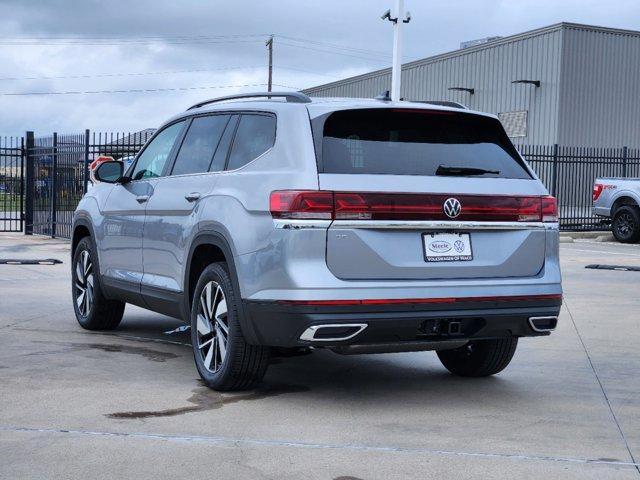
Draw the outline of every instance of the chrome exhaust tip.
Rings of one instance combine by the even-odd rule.
[[[528,321],[532,329],[536,332],[542,333],[554,331],[557,326],[558,316],[541,316],[539,317],[529,317]]]
[[[300,337],[300,340],[307,341],[319,342],[342,341],[351,339],[362,332],[368,325],[361,323],[355,323],[353,324],[326,324],[310,326],[304,331]]]

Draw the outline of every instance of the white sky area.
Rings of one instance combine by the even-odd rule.
[[[390,0],[306,0],[164,1],[24,0],[0,1],[0,135],[22,135],[28,129],[38,134],[83,132],[86,127],[94,131],[134,131],[156,126],[199,100],[240,92],[266,90],[267,52],[264,42],[269,34],[275,34],[274,63],[274,90],[300,89],[387,67],[391,65],[392,25],[379,17],[394,2]],[[404,62],[458,49],[460,42],[490,36],[505,36],[564,21],[635,30],[640,30],[640,0],[613,0],[606,2],[591,0],[448,0],[404,0],[413,20],[405,27]],[[107,90],[140,90],[135,92],[62,94],[66,92],[94,92]],[[38,96],[32,93],[58,93]]]

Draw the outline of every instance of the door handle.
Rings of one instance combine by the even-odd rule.
[[[136,201],[141,204],[146,202],[149,200],[150,196],[148,195],[141,195],[136,197]]]
[[[189,202],[193,202],[198,200],[201,196],[201,194],[197,192],[193,192],[186,195],[185,194],[185,199]]]

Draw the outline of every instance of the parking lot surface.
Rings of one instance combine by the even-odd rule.
[[[248,392],[220,394],[201,386],[193,361],[187,332],[166,333],[179,327],[181,322],[128,305],[121,328],[109,333],[83,331],[75,322],[70,295],[69,245],[64,241],[0,234],[0,258],[59,258],[62,265],[0,265],[0,478],[267,478],[285,479],[506,478],[640,479],[640,272],[584,269],[590,263],[640,266],[640,247],[582,240],[561,245],[565,301],[558,329],[551,337],[522,339],[511,366],[494,378],[460,379],[447,373],[433,352],[345,357],[321,349],[302,357],[274,358],[262,387]]]

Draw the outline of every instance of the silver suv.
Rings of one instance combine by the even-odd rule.
[[[342,354],[398,352],[435,350],[447,370],[462,376],[488,376],[503,370],[513,357],[519,337],[548,335],[556,326],[562,298],[556,203],[513,146],[496,117],[440,103],[415,103],[360,99],[311,99],[300,93],[261,93],[216,99],[197,104],[162,125],[125,172],[120,162],[104,162],[95,173],[100,182],[82,199],[75,213],[72,246],[72,285],[74,310],[81,327],[94,330],[117,328],[127,302],[190,322],[193,350],[198,371],[208,386],[220,390],[249,388],[264,377],[270,353],[325,347]]]

